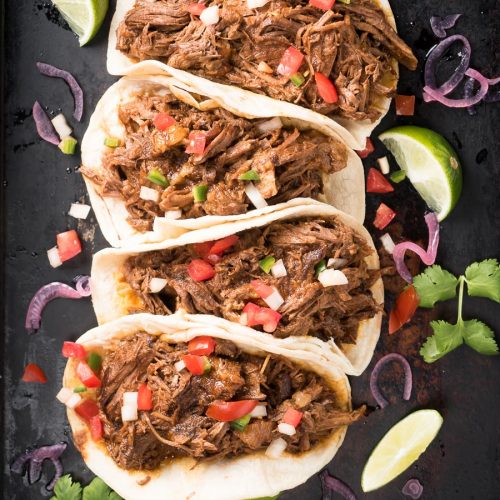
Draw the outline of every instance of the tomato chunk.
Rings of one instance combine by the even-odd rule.
[[[242,312],[241,323],[245,325],[250,327],[255,326],[261,324],[257,320],[257,315],[260,311],[261,307],[251,302],[246,304]]]
[[[255,289],[256,293],[263,299],[264,299],[270,296],[274,291],[274,289],[270,286],[265,283],[261,280],[252,280],[251,282],[251,286]]]
[[[79,405],[75,407],[75,411],[83,420],[90,421],[92,417],[98,416],[99,412],[98,406],[96,402],[90,399],[84,399]]]
[[[211,368],[211,364],[206,356],[200,356],[189,354],[181,356],[184,362],[188,371],[194,375],[202,375],[208,372]]]
[[[99,387],[101,384],[100,380],[94,372],[90,367],[87,362],[82,360],[79,363],[76,370],[77,375],[81,381],[86,387],[91,388]]]
[[[396,109],[396,114],[400,116],[413,116],[415,108],[415,95],[406,96],[408,95],[396,95],[395,99]]]
[[[74,342],[64,341],[62,349],[62,355],[66,358],[72,358],[85,359],[87,354],[86,350],[83,345]]]
[[[45,374],[40,366],[34,363],[31,363],[26,366],[22,377],[22,381],[26,382],[45,383],[47,382],[47,378]]]
[[[303,412],[301,412],[290,407],[291,408],[288,408],[283,417],[282,421],[285,423],[292,425],[293,427],[297,427],[301,420],[303,416]]]
[[[299,50],[292,46],[285,50],[277,68],[278,73],[285,76],[289,76],[297,73],[304,59],[304,56]]]
[[[154,118],[153,123],[156,128],[161,131],[164,131],[168,129],[168,128],[176,123],[176,120],[171,116],[167,113],[158,113]]]
[[[215,242],[211,241],[208,241],[206,242],[198,243],[194,244],[194,249],[197,255],[198,255],[204,259],[210,254],[210,251]]]
[[[199,16],[203,11],[206,7],[204,3],[191,3],[185,7],[186,11],[195,16]]]
[[[144,383],[139,386],[138,395],[138,404],[137,406],[138,410],[147,410],[145,411],[151,410],[153,406],[152,399],[152,391],[146,383]]]
[[[366,191],[369,193],[384,193],[393,192],[394,188],[389,181],[385,178],[381,172],[374,168],[370,168],[367,178],[367,186]]]
[[[206,136],[205,132],[190,132],[188,139],[188,145],[185,151],[189,154],[194,154],[200,157],[204,153],[206,145]]]
[[[231,235],[222,239],[215,241],[208,254],[217,254],[215,255],[221,254],[233,246],[240,238],[236,235]]]
[[[102,439],[103,435],[103,427],[102,422],[98,414],[89,419],[89,426],[91,437],[93,441],[98,441]]]
[[[403,290],[396,300],[395,306],[391,311],[389,319],[389,334],[393,334],[405,324],[411,320],[419,304],[420,300],[414,286],[410,285]]]
[[[196,281],[204,281],[210,279],[215,275],[215,271],[213,267],[208,263],[203,260],[199,259],[193,259],[187,268],[189,276]]]
[[[214,351],[216,343],[213,337],[207,336],[201,336],[193,338],[188,345],[188,350],[189,354],[197,355],[199,356],[210,355]]]
[[[337,102],[338,98],[337,91],[333,82],[326,76],[320,72],[316,72],[314,76],[315,76],[315,80],[318,90],[319,95],[321,96],[326,103],[333,103]]]
[[[219,421],[228,422],[242,417],[249,414],[254,409],[258,402],[255,400],[242,400],[240,401],[230,402],[216,401],[210,404],[206,412],[207,416]]]
[[[309,4],[320,9],[325,11],[330,10],[333,6],[335,2],[335,0],[309,0]]]
[[[376,212],[375,221],[374,219],[373,225],[380,230],[384,229],[394,218],[397,214],[392,209],[383,203],[381,203]]]
[[[261,307],[259,311],[257,312],[256,316],[256,320],[262,325],[265,332],[270,333],[275,331],[279,322],[282,317],[282,315],[276,311],[272,309],[265,307]]]
[[[81,243],[77,233],[74,229],[66,232],[57,234],[56,239],[59,256],[62,262],[66,261],[72,258],[78,254],[82,251]]]
[[[369,156],[375,149],[373,143],[370,138],[366,138],[366,140],[365,149],[356,151],[359,157],[363,159]]]

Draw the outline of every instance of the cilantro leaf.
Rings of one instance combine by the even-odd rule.
[[[69,474],[68,474],[61,477],[56,483],[54,488],[54,492],[55,496],[50,499],[52,500],[81,500],[82,490],[80,483],[74,482]]]
[[[500,266],[496,259],[488,259],[481,262],[472,264],[465,270],[465,276],[468,288],[468,295],[475,296],[485,297],[500,303]]]
[[[122,498],[114,492],[103,480],[97,477],[83,489],[83,495],[82,500],[119,500]]]
[[[472,320],[464,321],[464,338],[467,345],[483,355],[495,355],[499,354],[498,346],[494,337],[494,333],[487,325],[480,321],[474,319]]]
[[[419,307],[432,308],[437,301],[443,301],[456,297],[457,278],[447,271],[443,269],[438,265],[433,265],[414,278],[413,282],[420,300]]]
[[[463,343],[463,334],[464,326],[463,322],[458,322],[455,326],[442,320],[440,321],[432,321],[430,324],[433,330],[434,334],[428,338],[420,350],[420,353],[427,363],[431,363],[436,361],[459,346]]]

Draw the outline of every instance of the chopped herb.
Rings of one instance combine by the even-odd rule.
[[[80,393],[88,391],[86,390],[88,389],[84,386],[82,385],[74,388],[73,391],[75,393]]]
[[[496,259],[488,259],[481,262],[472,264],[465,270],[465,278],[469,295],[474,296],[485,297],[500,303],[500,267]]]
[[[78,142],[74,137],[68,136],[61,141],[58,147],[65,154],[69,155],[73,155],[74,154],[76,150],[76,146]]]
[[[438,301],[442,301],[454,298],[456,295],[456,290],[458,282],[457,278],[447,271],[443,269],[438,265],[434,265],[429,267],[422,273],[414,278],[413,282],[420,300],[419,307],[432,308]]]
[[[121,140],[117,138],[113,137],[106,137],[104,141],[104,145],[111,148],[116,148],[121,145]]]
[[[275,264],[276,260],[274,256],[267,256],[258,262],[260,267],[264,272],[269,274],[270,271],[274,264]]]
[[[193,188],[193,194],[195,203],[196,202],[202,202],[206,200],[207,198],[208,186],[206,185],[198,185]]]
[[[230,425],[232,429],[240,431],[243,431],[248,424],[251,418],[250,414],[249,414],[232,421],[231,421]]]
[[[260,177],[257,171],[256,171],[252,169],[244,173],[239,176],[238,179],[244,181],[260,181]]]
[[[204,374],[208,374],[211,370],[212,366],[207,356],[203,356],[202,363],[203,361],[203,372]]]
[[[102,363],[102,359],[100,355],[94,352],[91,352],[87,358],[87,362],[89,366],[95,373],[99,373]]]
[[[325,260],[320,260],[315,266],[315,278],[318,278],[319,274],[327,268],[327,266]]]
[[[298,72],[290,76],[290,79],[293,84],[297,87],[299,87],[303,85],[305,81],[305,79],[302,73]]]
[[[70,474],[66,474],[57,481],[54,488],[54,495],[50,500],[122,500],[121,497],[108,486],[100,478],[96,477],[86,486],[82,489],[81,484],[73,480]]]
[[[153,169],[148,173],[147,178],[147,179],[155,184],[159,185],[162,187],[167,188],[170,184],[167,178],[159,171],[155,169]]]
[[[395,183],[399,183],[403,181],[406,177],[406,172],[403,170],[399,170],[394,172],[390,175],[391,182],[392,181]]]

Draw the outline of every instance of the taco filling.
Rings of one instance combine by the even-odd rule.
[[[137,0],[117,28],[117,49],[134,60],[154,59],[214,81],[234,85],[284,101],[296,103],[326,115],[334,115],[353,120],[375,120],[381,116],[380,98],[392,96],[396,89],[397,73],[393,65],[394,58],[413,71],[417,65],[417,60],[411,50],[397,35],[374,0],[352,0],[348,2],[311,2],[306,0],[255,2],[251,0],[211,0],[200,5],[193,0]]]
[[[232,342],[205,336],[192,339],[189,343],[171,344],[139,331],[129,339],[120,341],[102,354],[102,367],[96,372],[100,379],[98,391],[83,393],[84,399],[74,411],[83,418],[88,419],[81,407],[97,406],[92,418],[99,419],[102,429],[97,439],[102,439],[115,462],[124,469],[156,469],[162,462],[180,457],[192,457],[197,460],[233,457],[265,449],[268,456],[276,458],[283,452],[296,453],[307,451],[342,427],[359,419],[364,414],[364,407],[352,412],[340,401],[333,390],[320,376],[276,355],[258,356],[244,353]]]
[[[377,277],[377,272],[367,268],[365,257],[373,251],[353,230],[334,217],[309,218],[273,222],[266,227],[249,229],[217,241],[144,253],[127,258],[123,268],[123,280],[134,290],[142,305],[130,305],[130,312],[142,310],[156,314],[170,314],[181,308],[189,312],[210,314],[262,330],[281,338],[292,336],[313,336],[326,340],[334,339],[337,344],[355,343],[360,322],[373,316],[380,310],[370,290]]]
[[[261,121],[240,118],[221,108],[201,111],[178,100],[172,95],[152,95],[146,92],[130,102],[120,105],[118,110],[119,118],[126,130],[124,141],[110,138],[108,152],[103,156],[101,172],[83,166],[80,171],[96,184],[102,195],[123,197],[129,214],[128,221],[136,230],[143,232],[151,229],[155,216],[174,218],[194,218],[206,215],[232,215],[301,197],[319,198],[323,193],[323,176],[342,170],[347,164],[347,149],[339,140],[325,136],[316,131],[301,131],[283,125],[279,118]]]

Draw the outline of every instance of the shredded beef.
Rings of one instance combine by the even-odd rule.
[[[219,5],[220,20],[216,25],[206,26],[195,16],[187,15],[185,8],[192,0],[136,0],[134,8],[129,11],[117,29],[117,49],[136,60],[155,59],[212,80],[236,85],[277,99],[301,104],[323,114],[334,115],[356,120],[368,119],[373,121],[380,117],[379,97],[393,95],[397,75],[392,65],[392,57],[413,71],[417,65],[417,60],[410,49],[399,37],[373,0],[353,0],[348,4],[336,2],[331,10],[325,12],[309,4],[308,0],[273,0],[258,9],[249,9],[245,0],[213,0],[208,5]],[[304,61],[299,69],[305,76],[305,83],[298,88],[285,76],[278,74],[276,70],[284,52],[292,44],[304,54]],[[319,96],[314,79],[315,71],[328,75],[335,84],[339,97],[336,103],[328,104]],[[259,68],[259,63],[266,63],[267,69]]]
[[[289,452],[296,453],[306,451],[340,427],[358,421],[364,413],[364,407],[352,412],[340,405],[333,390],[316,374],[300,368],[284,358],[270,354],[267,359],[241,352],[235,344],[218,339],[216,350],[209,358],[212,368],[208,374],[193,377],[186,369],[178,373],[173,365],[187,352],[187,344],[172,345],[140,332],[130,339],[118,342],[104,357],[102,385],[97,394],[101,418],[104,424],[104,439],[111,456],[121,468],[155,470],[163,461],[178,457],[189,456],[199,460],[211,460],[239,455],[266,448],[272,440],[282,436],[287,442]],[[266,404],[267,416],[263,418],[253,418],[243,431],[233,429],[228,422],[220,422],[205,415],[208,407],[214,401],[237,401],[243,399],[256,399]],[[121,407],[124,391],[137,391],[139,383],[147,383],[153,394],[153,407],[151,411],[139,411],[139,420],[122,423],[120,412],[109,401],[117,401]],[[293,407],[304,413],[295,436],[280,435],[276,427],[289,407]],[[286,396],[278,385],[285,379],[289,380]]]
[[[304,218],[291,221],[277,221],[264,228],[255,228],[241,232],[237,243],[225,253],[215,267],[215,277],[205,281],[195,281],[189,276],[187,267],[193,258],[198,258],[195,246],[143,253],[129,258],[125,263],[124,278],[144,301],[144,310],[157,314],[169,314],[180,307],[191,313],[213,314],[239,323],[242,310],[248,302],[252,302],[263,307],[267,306],[251,285],[252,279],[260,279],[269,285],[276,287],[284,299],[284,304],[278,310],[282,317],[273,335],[282,338],[290,336],[315,336],[325,340],[334,339],[337,344],[355,343],[360,321],[373,317],[380,309],[369,290],[378,275],[373,271],[368,270],[364,258],[372,252],[365,242],[348,227],[335,218],[316,219]],[[348,285],[323,287],[315,275],[315,266],[322,260],[327,260],[331,257],[345,259],[345,264],[340,269],[348,279]],[[269,255],[283,260],[287,273],[285,277],[277,278],[263,272],[259,266],[259,261]],[[167,284],[160,294],[149,294],[149,283],[152,277],[166,278]],[[288,385],[284,380],[279,390],[286,392]]]

